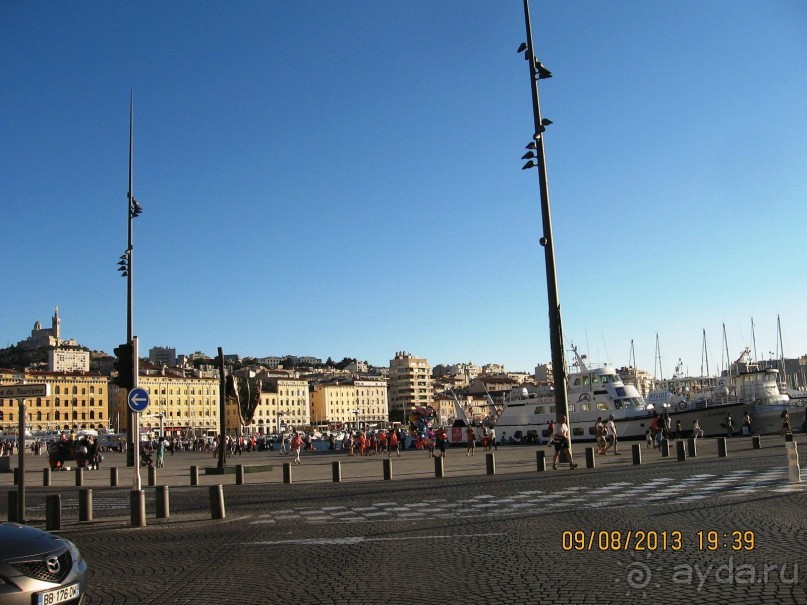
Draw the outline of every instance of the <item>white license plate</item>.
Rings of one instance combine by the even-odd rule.
[[[37,605],[54,605],[75,599],[80,596],[80,583],[76,583],[71,585],[42,592],[37,594]]]

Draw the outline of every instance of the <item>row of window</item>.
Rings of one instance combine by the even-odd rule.
[[[53,418],[55,421],[72,419],[79,420],[79,412],[75,411],[71,412],[59,412],[58,410],[53,413]],[[35,414],[28,414],[28,421],[51,421],[51,413],[44,414],[40,411]],[[14,414],[9,412],[6,415],[0,410],[0,422],[14,422]],[[89,420],[103,420],[103,412],[92,410],[89,413]],[[87,420],[88,412],[80,412],[81,420]]]

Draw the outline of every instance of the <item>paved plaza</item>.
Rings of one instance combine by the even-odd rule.
[[[291,459],[272,452],[255,452],[227,459],[228,466],[261,467],[261,472],[245,472],[239,485],[235,474],[209,475],[202,469],[217,466],[214,456],[183,452],[166,456],[166,468],[156,470],[156,485],[169,485],[170,516],[155,517],[155,487],[148,486],[148,470],[141,469],[147,504],[147,527],[131,527],[129,504],[132,474],[121,454],[107,454],[101,471],[87,471],[79,488],[74,471],[51,472],[51,487],[43,487],[42,458],[26,456],[27,522],[44,528],[46,494],[61,494],[62,534],[78,543],[91,568],[89,603],[255,603],[272,602],[361,604],[366,603],[654,603],[660,600],[711,603],[807,603],[807,439],[798,434],[802,483],[789,481],[783,437],[763,436],[760,449],[753,449],[750,437],[728,439],[728,456],[719,457],[716,439],[699,439],[697,456],[680,462],[673,447],[668,458],[642,444],[642,465],[633,465],[630,442],[623,443],[620,456],[597,456],[594,468],[585,468],[584,444],[576,444],[577,470],[551,471],[551,450],[542,446],[501,446],[494,453],[495,475],[480,447],[469,457],[463,448],[451,448],[443,462],[443,477],[435,477],[435,462],[426,452],[410,450],[392,458],[390,479],[385,480],[382,456],[355,457],[325,452],[304,454],[302,464],[290,466],[291,483],[284,483],[283,465]],[[79,521],[78,502],[80,489],[92,489],[93,521]],[[225,519],[212,520],[210,492],[222,484],[226,511]],[[15,489],[11,474],[0,474],[0,511],[5,519],[7,492]],[[548,472],[537,472],[537,451],[546,452]],[[190,485],[190,465],[200,467],[199,486]],[[109,466],[118,465],[118,487],[111,487]],[[334,462],[340,462],[341,482],[334,482]]]

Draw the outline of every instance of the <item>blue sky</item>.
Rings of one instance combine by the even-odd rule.
[[[135,133],[134,192],[145,213],[134,222],[135,327],[143,352],[153,346],[257,356],[295,354],[340,359],[346,355],[382,365],[402,349],[435,363],[502,363],[510,370],[531,370],[550,356],[537,172],[521,170],[521,157],[533,131],[527,64],[515,50],[525,37],[521,0],[279,1],[253,2],[5,2],[0,4],[1,107],[0,193],[4,226],[0,347],[25,339],[37,319],[48,326],[55,305],[61,308],[64,336],[109,353],[126,335],[126,287],[115,266],[126,245],[129,98],[134,95]],[[535,55],[555,74],[540,87],[543,114],[554,121],[545,138],[565,342],[600,362],[626,365],[633,340],[638,366],[654,372],[657,333],[663,373],[669,376],[679,356],[693,375],[702,369],[702,329],[707,333],[710,370],[720,369],[724,322],[732,358],[752,342],[753,316],[758,358],[776,351],[776,316],[781,315],[785,354],[807,354],[807,288],[804,277],[807,176],[807,5],[802,0],[679,2],[577,1],[533,2]]]

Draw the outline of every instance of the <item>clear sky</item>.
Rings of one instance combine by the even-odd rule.
[[[25,339],[38,319],[47,327],[57,304],[63,319],[63,336],[107,353],[126,338],[126,280],[117,276],[116,262],[126,246],[129,104],[133,92],[135,124],[134,192],[145,211],[134,223],[134,329],[145,355],[149,347],[255,356],[295,354],[338,359],[349,356],[384,365],[401,349],[438,363],[503,363],[508,370],[529,370],[551,359],[537,171],[521,171],[521,157],[533,131],[528,66],[516,49],[525,38],[522,0],[0,2],[0,151],[3,245],[0,347]],[[554,121],[545,138],[565,345],[575,344],[594,361],[626,365],[633,340],[638,366],[654,372],[657,333],[663,373],[669,377],[679,356],[691,374],[700,373],[705,328],[712,372],[721,365],[723,323],[732,358],[755,341],[758,358],[776,352],[776,315],[781,317],[785,354],[807,354],[807,288],[804,271],[807,248],[807,4],[803,0],[547,1],[532,1],[535,53],[555,77],[540,82],[542,112]]]

